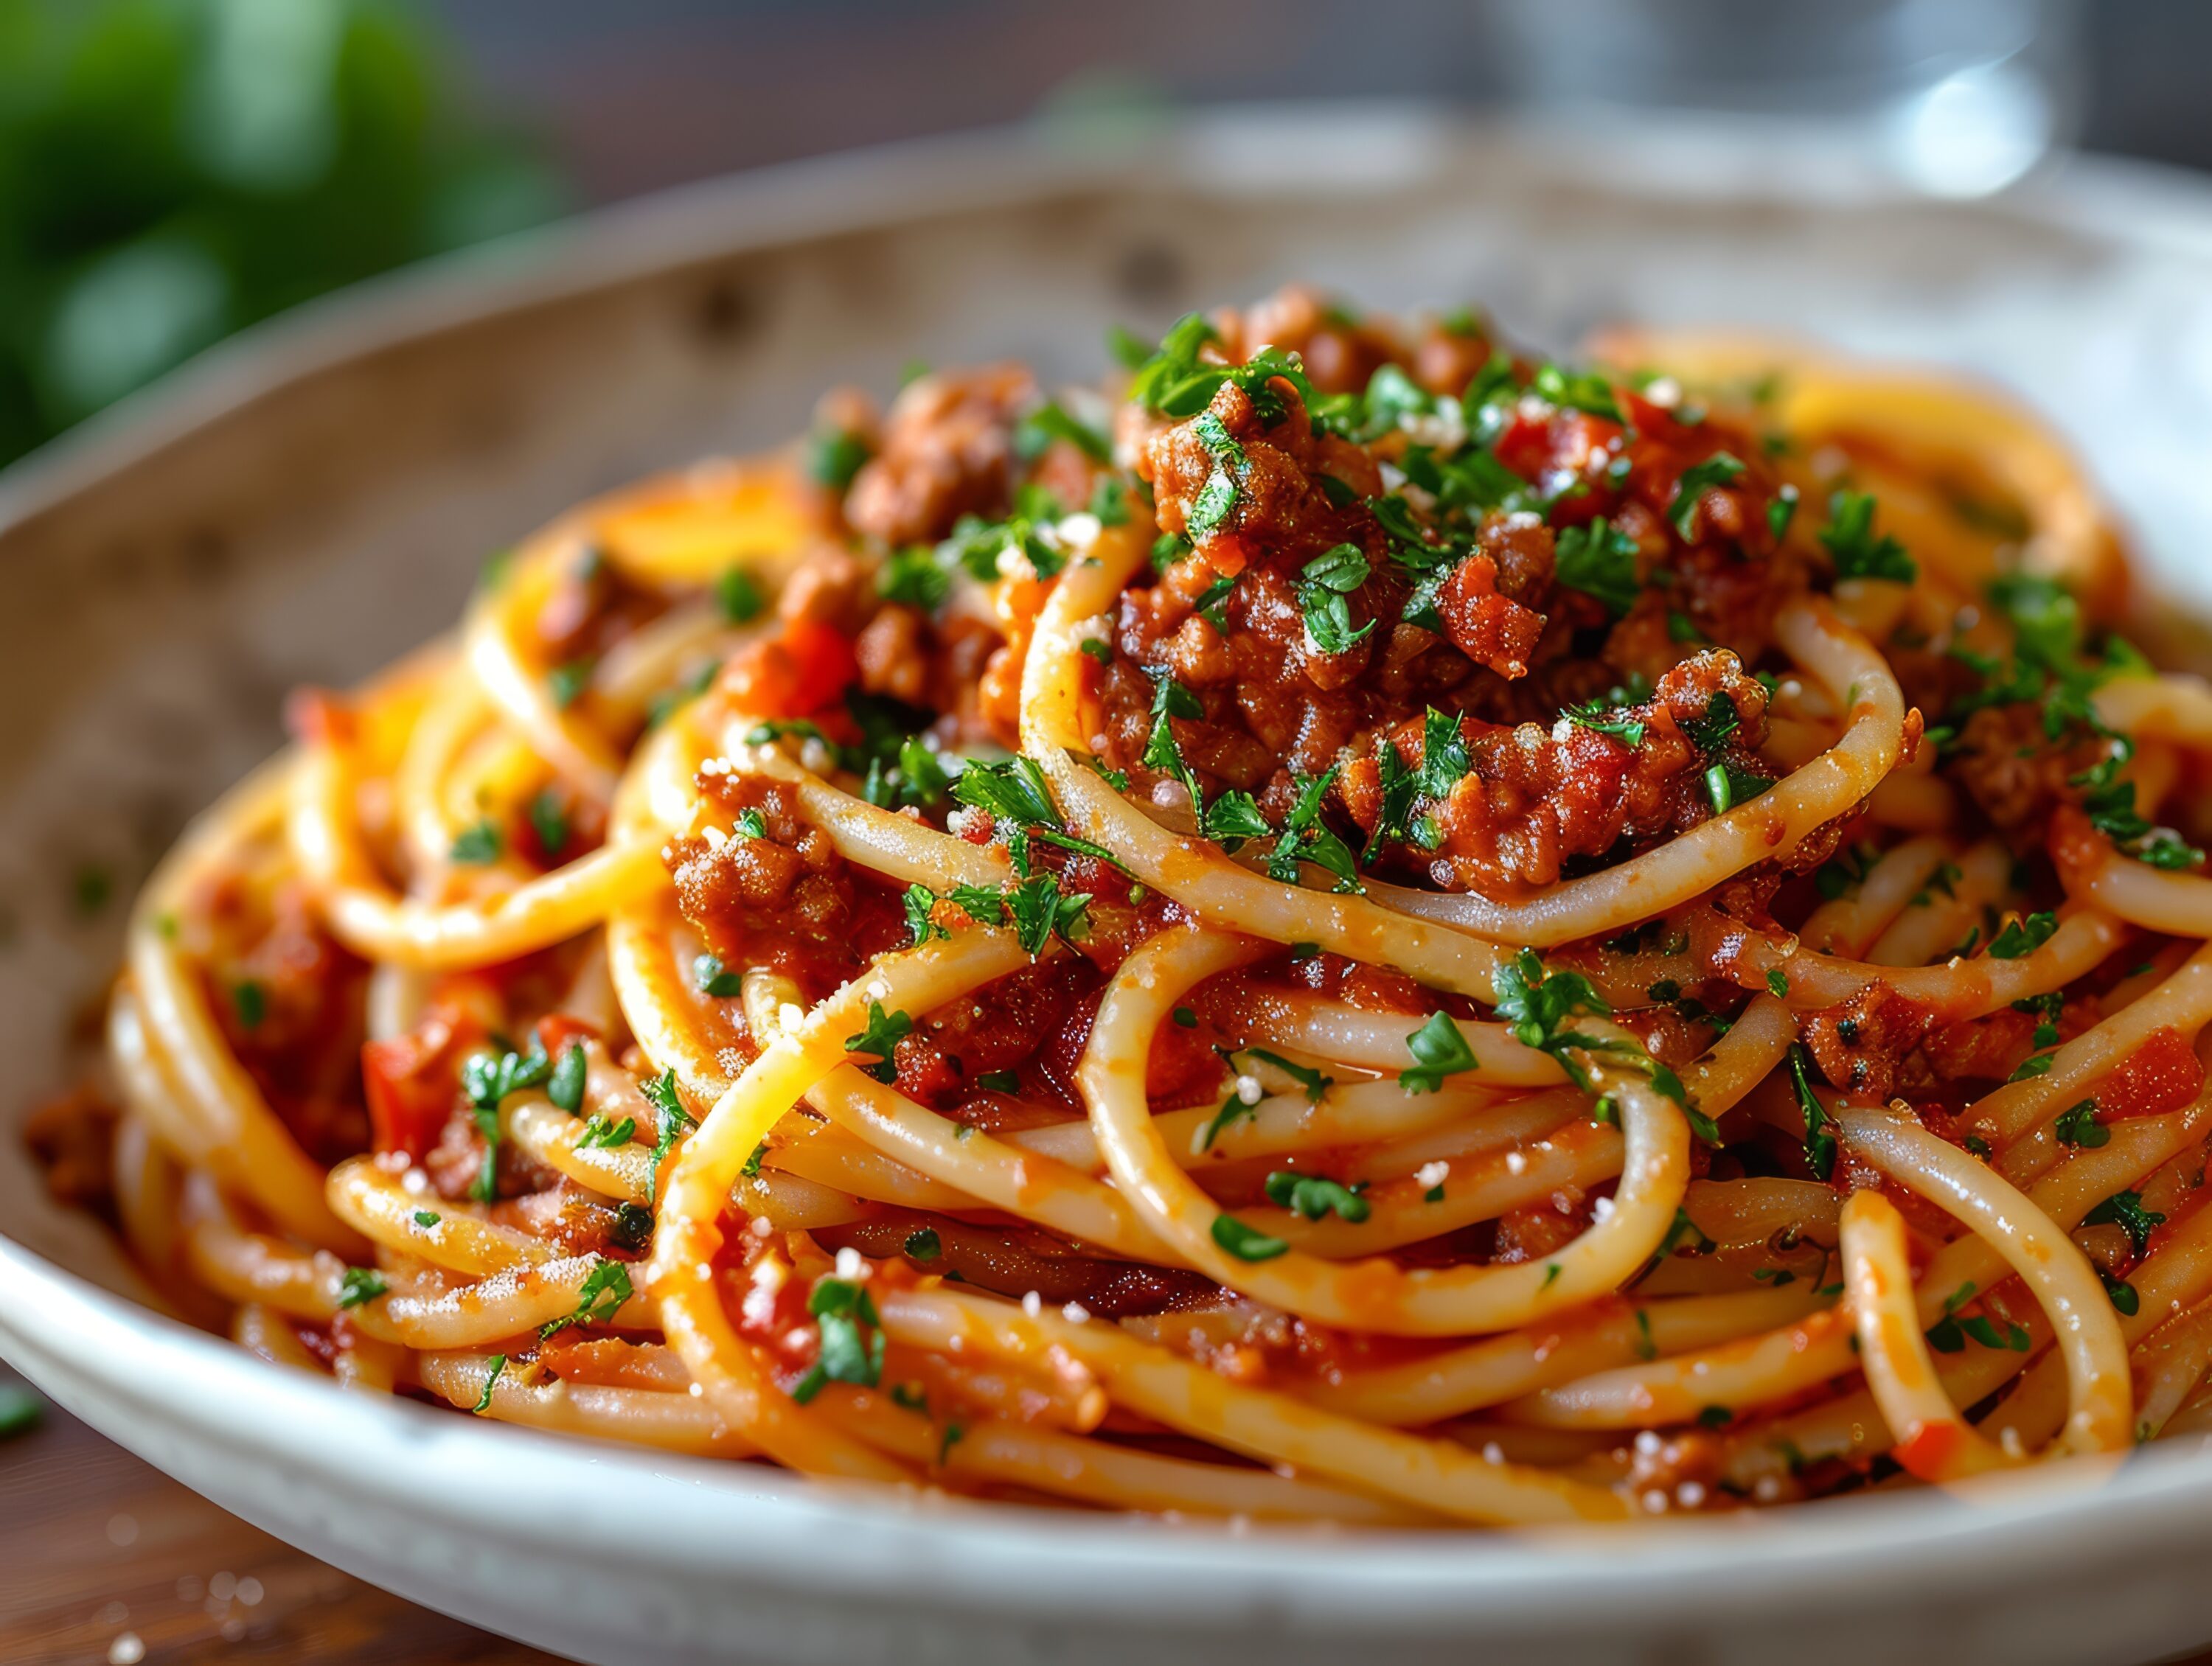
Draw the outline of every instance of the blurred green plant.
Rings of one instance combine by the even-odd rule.
[[[0,463],[15,457],[233,330],[316,294],[410,260],[538,222],[562,206],[556,179],[525,141],[475,120],[464,107],[441,40],[404,0],[0,0]]]

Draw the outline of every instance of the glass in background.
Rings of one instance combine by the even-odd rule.
[[[2087,83],[2082,9],[2076,0],[1824,0],[1796,5],[1766,0],[1497,0],[1491,11],[1508,100],[1523,112],[1623,136],[1661,112],[1674,127],[1706,128],[1715,137],[1838,157],[1911,188],[1955,197],[1984,195],[2013,183],[2080,135]]]

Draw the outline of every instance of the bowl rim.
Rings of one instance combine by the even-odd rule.
[[[1098,1573],[1142,1577],[1147,1620],[1201,1625],[1254,1600],[1322,1633],[1446,1636],[1479,1613],[1487,1631],[1556,1629],[1566,1602],[1586,1625],[1685,1626],[1714,1613],[1784,1613],[1881,1582],[1886,1601],[1930,1599],[2069,1567],[2088,1532],[2107,1566],[2202,1530],[2212,1446],[2073,1462],[1990,1485],[1978,1502],[1934,1493],[1869,1496],[1634,1530],[1339,1532],[1274,1526],[1242,1530],[853,1489],[755,1465],[687,1459],[500,1426],[404,1401],[372,1399],[265,1365],[228,1342],[130,1301],[0,1233],[0,1348],[40,1384],[94,1381],[143,1425],[179,1428],[211,1449],[258,1444],[291,1470],[418,1512],[434,1498],[444,1521],[513,1544],[572,1552],[574,1503],[588,1481],[605,1546],[647,1545],[654,1567],[677,1575],[727,1578],[735,1560],[760,1582],[840,1601],[852,1597],[849,1570],[866,1557],[870,1599],[1126,1622],[1127,1587]],[[993,130],[842,154],[678,187],[380,278],[245,330],[0,473],[0,540],[214,421],[345,363],[500,316],[790,242],[1113,186],[1144,167],[1152,189],[1221,187],[1219,167],[1191,159],[1238,141],[1232,185],[1291,190],[1305,159],[1360,136],[1383,136],[1388,171],[1447,164],[1527,138],[1523,125],[1399,106],[1260,106],[1193,115],[1160,144],[1086,154],[1050,148],[1024,130]],[[2212,261],[2212,189],[2185,170],[2123,159],[2076,156],[1995,201],[1996,209],[2043,223]],[[1653,191],[1667,192],[1683,154],[1656,143],[1636,160]],[[126,1445],[129,1419],[94,1416]]]

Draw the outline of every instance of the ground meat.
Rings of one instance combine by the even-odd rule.
[[[1805,1015],[1799,1025],[1802,1037],[1824,1076],[1836,1087],[1863,1100],[1887,1100],[1896,1089],[1902,1059],[1928,1034],[1932,1016],[1926,1008],[1898,994],[1878,981],[1866,985],[1844,1003]]]
[[[2068,778],[2094,765],[2103,754],[2106,743],[2095,739],[2054,742],[2046,733],[2040,708],[2026,703],[1986,707],[1972,713],[1960,726],[1949,772],[1992,824],[2005,833],[2028,839],[2038,838],[2057,805],[2073,797]]]
[[[857,472],[845,502],[846,518],[857,532],[893,546],[940,541],[963,513],[996,518],[1004,514],[1012,492],[1013,427],[1019,414],[1038,399],[1034,379],[1024,366],[1002,364],[970,371],[938,373],[916,379],[898,396],[884,426],[881,451]]]
[[[738,833],[718,845],[702,836],[672,839],[663,856],[673,875],[679,909],[714,952],[734,965],[766,966],[794,978],[811,1000],[825,995],[872,956],[900,946],[907,936],[895,904],[882,888],[859,881],[826,834],[799,815],[795,791],[782,783],[732,773],[701,774],[698,786],[720,822],[733,827],[746,811],[758,812],[765,831],[760,838]]]
[[[1431,850],[1401,844],[1399,860],[1424,864],[1438,885],[1501,895],[1558,881],[1571,859],[1603,856],[1624,841],[1632,847],[1669,837],[1710,817],[1713,811],[1704,776],[1714,760],[1755,769],[1755,748],[1765,734],[1765,693],[1729,652],[1713,649],[1668,670],[1649,701],[1620,715],[1644,725],[1639,744],[1578,724],[1498,726],[1462,718],[1459,732],[1470,766],[1443,801],[1421,800],[1437,836]],[[1348,763],[1340,784],[1343,803],[1364,833],[1374,834],[1382,813],[1380,771],[1370,757]],[[1423,767],[1425,723],[1410,718],[1389,731],[1389,741],[1410,768]],[[1732,706],[1736,724],[1719,749],[1710,751],[1692,736],[1717,734],[1727,706]]]

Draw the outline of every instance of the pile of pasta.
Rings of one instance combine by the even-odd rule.
[[[1099,621],[1155,575],[1158,518],[1084,512],[963,532],[989,556],[972,600],[1018,715],[1018,750],[963,760],[932,733],[867,752],[784,597],[853,541],[803,451],[698,468],[584,506],[518,547],[485,581],[460,628],[352,694],[302,700],[293,745],[195,824],[143,889],[110,1009],[114,1212],[131,1247],[177,1305],[274,1362],[514,1424],[845,1478],[1110,1509],[1378,1525],[1612,1521],[1972,1477],[2212,1427],[2212,1212],[2202,1209],[2208,1110],[2198,1059],[2212,1008],[2212,881],[2172,830],[2212,752],[2212,691],[2104,639],[2125,576],[2097,499],[2059,445],[2002,402],[1969,386],[1732,341],[1620,337],[1600,345],[1652,398],[1741,400],[1812,505],[1844,467],[1912,564],[1794,588],[1772,617],[1764,777],[1650,846],[1498,896],[1332,868],[1316,815],[1224,836],[1199,796],[1137,790],[1101,755]],[[777,816],[909,920],[909,937],[825,991],[775,942],[706,943],[679,904],[679,854],[770,836]],[[1941,712],[1910,709],[1896,668],[1899,652],[1948,655],[2105,748],[2036,849],[2008,841],[1953,778]],[[1070,860],[1127,894],[1145,928],[1098,970],[1094,1015],[1063,1073],[1005,1069],[954,1094],[915,1088],[899,1044],[1084,956]],[[1893,999],[1960,1038],[2002,1023],[2026,1056],[1944,1104],[1827,1081],[1806,1045],[1815,1021],[1874,1023]],[[650,603],[603,622],[587,659],[550,662],[541,621],[584,564]],[[283,983],[236,973],[276,932],[321,1003],[283,1069],[240,1042],[283,1021]],[[1740,926],[1728,888],[1825,836],[1833,851],[1775,903],[1787,929]],[[1401,977],[1423,1005],[1365,1003],[1279,973],[1316,955]],[[1195,1089],[1156,1100],[1149,1064],[1201,1021],[1216,1061]],[[1036,1267],[1075,1267],[1112,1300],[1021,1287]],[[1992,581],[2025,572],[2044,585],[2033,615],[1991,602]],[[1824,573],[1814,512],[1777,535]],[[1496,1224],[1531,1209],[1571,1223],[1549,1240]],[[356,1051],[366,1044],[375,1137],[362,1138]]]

